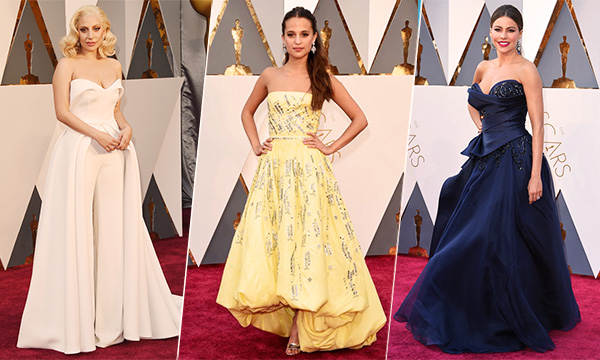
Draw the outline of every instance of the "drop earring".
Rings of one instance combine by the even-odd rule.
[[[315,54],[316,52],[316,48],[315,43],[313,43],[311,49],[312,54]]]
[[[284,54],[287,54],[288,52],[286,47],[284,43],[283,46],[282,46]]]

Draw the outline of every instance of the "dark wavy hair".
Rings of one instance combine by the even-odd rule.
[[[330,101],[333,91],[330,77],[328,72],[329,66],[328,58],[324,51],[322,41],[318,34],[315,41],[316,53],[309,52],[307,62],[307,68],[311,84],[311,90],[312,94],[311,107],[315,110],[320,110],[325,100]],[[282,23],[282,34],[285,35],[286,21],[294,17],[307,19],[311,22],[313,33],[319,33],[317,27],[317,21],[314,15],[308,10],[302,7],[296,7],[285,14]],[[288,62],[290,54],[286,53],[285,56],[284,64]]]
[[[504,16],[508,17],[514,21],[517,25],[520,32],[523,28],[523,19],[521,14],[519,10],[515,7],[509,4],[505,4],[497,8],[492,15],[490,21],[490,27],[492,27],[494,22],[499,18]]]

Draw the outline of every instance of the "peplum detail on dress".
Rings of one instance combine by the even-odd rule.
[[[581,320],[579,309],[574,297],[564,253],[551,173],[548,163],[543,156],[541,174],[544,195],[530,206],[527,187],[531,176],[532,156],[531,137],[524,128],[527,107],[522,85],[513,79],[494,84],[489,95],[482,93],[478,83],[469,89],[469,103],[482,113],[483,132],[469,143],[463,154],[470,156],[458,174],[446,180],[442,187],[432,239],[429,262],[394,316],[397,321],[406,322],[415,339],[426,345],[437,345],[444,351],[450,353],[474,352],[481,353],[515,351],[527,347],[540,352],[554,349],[555,345],[547,333],[554,329],[569,331]]]

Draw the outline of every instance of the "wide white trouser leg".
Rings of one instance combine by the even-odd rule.
[[[87,153],[85,174],[86,202],[92,216],[93,222],[95,290],[95,323],[96,345],[100,347],[106,347],[123,341],[123,284],[124,280],[123,265],[123,253],[124,243],[123,219],[124,157],[122,152],[118,150],[108,153],[93,141]]]

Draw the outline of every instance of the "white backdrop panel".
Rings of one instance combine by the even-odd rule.
[[[408,159],[407,168],[412,168],[433,221],[436,217],[440,190],[445,179],[458,173],[462,164],[468,159],[459,153],[466,148],[470,140],[477,135],[477,129],[470,118],[467,108],[467,87],[425,86],[415,86],[414,93],[413,110],[411,120],[410,134],[415,137],[408,147]],[[408,201],[412,188],[405,185],[403,199],[404,205]],[[432,99],[435,99],[435,106],[432,106]],[[422,155],[422,159],[417,158]]]
[[[182,237],[182,207],[181,184],[181,104],[180,97],[177,97],[176,102],[171,117],[153,173],[158,186],[161,192],[163,199],[175,226],[178,235]]]
[[[247,157],[251,149],[242,126],[240,116],[242,108],[258,77],[254,76],[244,76],[240,77],[228,76],[205,76],[205,89],[203,97],[203,105],[200,123],[198,153],[196,167],[189,240],[189,247],[198,263],[201,261],[232,192]],[[264,102],[257,110],[255,117],[258,129],[266,117],[266,108]]]
[[[174,111],[179,101],[180,95],[180,89],[184,78],[165,78],[161,79],[152,79],[130,80],[122,81],[125,89],[125,94],[121,104],[123,114],[134,130],[132,139],[136,147],[140,168],[142,193],[145,193],[150,181],[151,176],[155,168],[162,144]],[[179,157],[172,161],[180,161]]]
[[[6,135],[0,145],[0,151],[3,155],[0,159],[0,168],[3,172],[0,203],[4,206],[0,209],[0,258],[5,267],[8,262],[20,227],[43,162],[45,153],[51,138],[55,124],[54,109],[52,99],[51,85],[37,85],[33,86],[0,86],[0,107],[2,114],[3,127]]]
[[[600,132],[600,124],[597,120],[598,107],[600,96],[599,90],[586,90],[544,89],[544,101],[547,114],[545,121],[553,126],[545,125],[545,139],[546,155],[552,168],[556,191],[561,190],[569,208],[570,213],[586,253],[594,274],[598,274],[600,267],[600,242],[598,242],[598,220],[600,213],[600,188],[597,183],[600,178],[600,163],[592,147],[597,141],[597,137]]]

